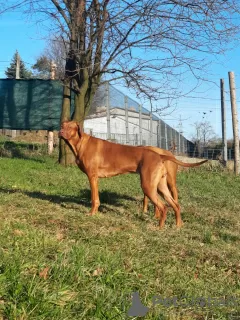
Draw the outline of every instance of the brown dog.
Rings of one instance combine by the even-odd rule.
[[[164,162],[165,167],[167,171],[167,183],[172,195],[174,200],[178,203],[178,192],[176,184],[176,180],[178,167],[178,164],[174,162],[168,160]],[[175,156],[170,151],[156,147],[148,146],[144,148],[154,151],[160,155]],[[184,167],[195,167],[200,165],[208,161],[209,160],[205,160],[197,163],[185,163]],[[143,212],[147,214],[148,204],[148,199],[146,195],[144,195],[143,206]],[[159,213],[156,207],[155,208],[155,217],[157,218],[159,217]]]
[[[164,164],[164,160],[170,160],[180,165],[186,165],[172,156],[160,155],[153,151],[143,147],[136,147],[117,144],[96,138],[83,133],[77,122],[73,121],[63,122],[59,134],[71,147],[76,157],[76,162],[79,167],[88,177],[90,183],[92,207],[90,212],[91,216],[97,212],[100,205],[98,187],[98,178],[109,177],[125,173],[139,173],[141,180],[141,186],[144,193],[153,203],[161,213],[161,218],[158,225],[163,228],[166,218],[167,207],[159,200],[158,191],[163,195],[167,203],[174,209],[176,218],[176,225],[180,227],[182,223],[179,204],[173,199],[167,186],[167,172]]]

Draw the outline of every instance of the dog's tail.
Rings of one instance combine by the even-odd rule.
[[[169,160],[181,166],[186,167],[194,167],[198,166],[207,162],[209,160],[204,160],[200,162],[194,163],[186,163],[179,160],[172,156],[164,155],[160,155],[160,157],[161,157],[163,161],[168,160]]]

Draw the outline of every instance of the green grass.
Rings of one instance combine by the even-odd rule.
[[[170,209],[164,230],[158,230],[158,223],[153,216],[153,207],[150,206],[148,215],[142,215],[142,194],[138,175],[126,175],[100,180],[100,195],[101,205],[99,214],[92,217],[86,215],[90,208],[90,192],[87,177],[76,167],[65,168],[58,165],[56,156],[48,157],[41,148],[22,144],[13,144],[7,148],[5,143],[0,142],[0,232],[0,319],[62,319],[132,319],[126,314],[131,304],[131,294],[138,290],[142,303],[150,308],[144,319],[168,319],[172,320],[209,319],[240,319],[240,261],[239,256],[240,232],[240,178],[217,168],[203,167],[178,173],[178,186],[184,224],[181,230],[176,229],[174,215]],[[183,302],[199,297],[212,298],[234,297],[238,299],[238,305],[198,307],[187,303],[184,307]],[[175,297],[182,301],[182,306],[153,304],[154,295],[169,299]],[[10,158],[13,154],[11,150],[15,150],[15,158]]]

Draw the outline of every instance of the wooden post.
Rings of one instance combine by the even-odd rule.
[[[52,154],[53,150],[54,138],[53,131],[49,130],[48,131],[48,139],[47,137],[48,141],[48,153],[49,155]]]
[[[231,100],[232,120],[233,130],[234,150],[234,154],[235,152],[234,159],[234,171],[237,176],[239,173],[239,138],[238,119],[238,115],[236,101],[236,92],[235,83],[234,72],[229,72],[229,76],[230,96]]]
[[[222,151],[223,159],[223,163],[225,167],[227,164],[227,146],[226,129],[226,116],[225,99],[224,83],[224,79],[220,79],[221,97],[221,106],[222,124],[222,145],[223,149]]]
[[[53,149],[54,139],[54,135],[52,130],[48,130],[47,135],[48,151],[49,156],[51,153],[52,155]],[[50,79],[53,80],[55,79],[56,65],[53,61],[51,61],[50,70]]]

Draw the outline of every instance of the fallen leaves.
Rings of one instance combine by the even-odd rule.
[[[14,231],[13,229],[13,234],[17,236],[21,236],[25,234],[24,233],[22,230],[16,229]]]
[[[104,270],[101,268],[99,267],[93,271],[92,276],[96,276],[94,277],[98,276],[101,276],[102,275]]]
[[[50,267],[46,267],[41,271],[39,273],[39,277],[44,279],[45,281],[47,279],[49,275],[49,271]]]

